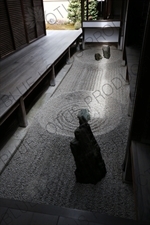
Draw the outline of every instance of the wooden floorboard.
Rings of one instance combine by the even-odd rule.
[[[48,31],[48,35],[40,39],[21,50],[10,56],[4,59],[0,62],[0,66],[1,70],[0,75],[0,118],[18,101],[21,96],[25,95],[28,90],[38,81],[43,74],[50,70],[52,65],[54,65],[59,58],[82,34],[82,29],[78,30],[72,30],[52,31]]]

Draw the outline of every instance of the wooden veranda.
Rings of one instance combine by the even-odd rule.
[[[0,62],[0,66],[1,70],[0,75],[0,125],[12,114],[14,110],[18,110],[19,114],[19,122],[21,126],[27,126],[26,115],[26,110],[24,102],[26,98],[36,87],[44,78],[48,79],[50,85],[55,85],[55,69],[57,68],[57,64],[62,57],[66,57],[66,61],[70,56],[70,50],[71,46],[75,43],[77,44],[79,39],[82,34],[82,30],[80,30],[49,31],[47,36],[43,37],[37,41],[32,43],[28,46],[4,59]]]

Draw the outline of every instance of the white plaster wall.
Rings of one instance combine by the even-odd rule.
[[[66,21],[67,19],[67,14],[68,16],[67,10],[69,3],[69,1],[43,1],[45,16],[45,20],[48,21],[51,19],[55,21],[63,20]]]
[[[87,42],[102,42],[104,43],[109,42],[113,42],[117,43],[118,42],[119,34],[119,28],[104,28],[106,29],[102,28],[85,28],[85,36],[84,41]]]

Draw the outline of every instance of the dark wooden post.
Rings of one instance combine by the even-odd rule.
[[[127,43],[128,35],[129,31],[128,33],[128,24],[130,20],[130,18],[128,18],[128,14],[129,10],[128,11],[129,7],[129,0],[125,0],[127,1],[126,6],[126,11],[124,21],[124,28],[123,33],[124,31],[123,38],[123,60],[127,61],[126,60],[126,58],[125,47]]]
[[[26,127],[28,124],[26,115],[26,111],[23,97],[21,97],[19,101],[20,102],[18,114],[19,121],[19,125],[22,127]]]
[[[81,20],[82,34],[82,47],[83,51],[85,48],[85,44],[84,40],[85,32],[83,25],[84,17],[84,12],[85,8],[84,10],[84,4],[85,0],[81,0]],[[88,0],[86,0],[86,4],[88,4],[87,1]]]
[[[55,86],[55,65],[52,65],[52,73],[50,82],[50,86]]]
[[[66,61],[67,64],[71,63],[70,62],[71,53],[70,52],[70,46],[68,49],[68,57]]]
[[[81,25],[83,23],[84,19],[84,1],[86,0],[81,0]]]

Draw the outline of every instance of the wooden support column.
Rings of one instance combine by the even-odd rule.
[[[126,74],[126,79],[129,83],[129,76],[128,71],[128,67],[127,65]]]
[[[85,41],[84,43],[85,34],[84,36],[85,31],[83,27],[83,24],[85,16],[84,14],[85,10],[84,8],[85,6],[85,1],[83,0],[81,2],[81,21],[82,35],[82,50],[86,49],[85,48]],[[86,0],[87,11],[85,12],[87,12],[86,19],[87,21],[88,19],[88,1]]]
[[[26,115],[26,111],[24,101],[22,96],[19,101],[20,105],[19,106],[18,116],[19,120],[19,126],[24,127],[26,127],[28,124]]]
[[[132,173],[131,158],[131,149],[130,151],[131,143],[131,139],[129,139],[128,142],[126,150],[126,153],[125,158],[123,164],[123,175],[122,179],[123,177],[123,182],[127,183],[131,183],[132,181]]]
[[[76,51],[80,51],[80,44],[79,37],[76,41]]]
[[[52,68],[52,75],[50,81],[50,86],[55,86],[55,65],[53,65]]]
[[[70,46],[68,49],[68,60],[70,60],[70,55],[71,57],[70,52]]]
[[[85,30],[82,26],[82,32],[83,30],[82,35],[82,50],[86,49],[85,48]]]
[[[68,49],[68,55],[67,62],[65,63],[69,64],[70,62],[70,56],[71,58],[70,50],[70,46]]]

